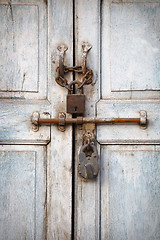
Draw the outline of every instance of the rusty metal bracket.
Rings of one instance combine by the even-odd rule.
[[[64,112],[60,112],[59,115],[59,120],[58,129],[62,132],[66,131],[65,130],[65,124],[66,114]]]
[[[68,49],[68,47],[62,44],[63,45],[58,46],[57,48],[59,52],[59,73],[61,77],[64,77],[64,67],[65,69],[64,64],[64,55],[65,53]]]
[[[36,132],[39,130],[39,122],[38,121],[40,117],[40,113],[38,112],[33,112],[32,116],[31,114],[32,129],[35,133]]]
[[[88,144],[95,144],[95,136],[94,132],[95,128],[95,123],[86,123],[84,124],[83,125],[83,145]]]
[[[87,66],[87,55],[91,48],[92,48],[91,44],[87,43],[89,42],[84,42],[82,45],[83,52],[82,57],[82,70],[84,75],[87,71],[86,66],[87,68],[86,64]]]

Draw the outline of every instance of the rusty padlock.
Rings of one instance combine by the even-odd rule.
[[[86,144],[81,147],[81,148],[79,156],[79,167],[78,169],[79,173],[83,178],[88,179],[92,179],[97,177],[98,173],[98,154],[96,146],[93,144]]]
[[[73,94],[72,91],[72,87],[74,84],[78,84],[80,87],[81,83],[82,82],[76,81],[72,81],[68,86],[68,88],[71,90],[68,90],[67,101],[66,100],[67,104],[67,113],[75,114],[80,115],[81,115],[85,113],[85,95],[83,93],[83,88],[84,87],[80,88],[80,94]]]

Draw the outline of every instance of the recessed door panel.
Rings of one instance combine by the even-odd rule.
[[[102,226],[101,231],[101,235],[102,239],[110,239],[108,240],[117,239],[122,240],[127,239],[136,240],[134,239],[141,240],[145,239],[148,240],[153,239],[158,240],[160,237],[160,200],[159,202],[160,194],[159,184],[160,180],[159,168],[160,164],[160,150],[159,146],[115,146],[101,146],[101,221]]]
[[[46,189],[46,148],[42,147],[34,146],[34,148],[30,146],[0,146],[0,190],[1,188],[0,197],[0,229],[1,239],[42,239],[42,236],[45,236],[45,223],[46,207],[45,203]]]
[[[23,101],[13,100],[9,102],[10,101],[5,101],[3,100],[0,104],[0,108],[2,109],[0,113],[0,143],[3,144],[41,144],[46,145],[50,140],[50,126],[45,126],[41,128],[39,128],[39,130],[35,132],[31,121],[31,116],[33,112],[38,111],[42,117],[46,118],[50,118],[50,106],[48,102],[47,101],[37,104],[31,102],[27,104],[27,102]]]
[[[111,91],[115,91],[150,90],[160,90],[160,83],[159,79],[160,69],[160,34],[159,30],[160,16],[160,3],[144,3],[111,3],[111,23],[110,27],[111,43],[110,49],[111,55],[110,54],[111,80]]]
[[[160,83],[159,78],[160,60],[160,34],[159,30],[160,20],[160,1],[151,2],[145,1],[134,2],[123,1],[123,3],[119,1],[105,1],[102,5],[102,80],[102,98],[119,99],[151,99],[159,97]]]
[[[45,99],[47,95],[47,51],[46,47],[47,41],[47,11],[46,4],[42,1],[37,1],[33,0],[32,2],[28,1],[23,1],[19,2],[13,1],[11,3],[7,1],[3,1],[3,3],[0,3],[0,20],[1,24],[0,33],[0,97],[11,98],[15,97],[21,99],[28,98]]]

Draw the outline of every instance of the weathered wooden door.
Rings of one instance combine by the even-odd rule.
[[[84,39],[92,44],[92,49],[89,54],[88,59],[88,66],[93,69],[94,73],[95,85],[85,87],[85,93],[87,97],[86,110],[86,116],[96,116],[100,118],[139,117],[139,110],[146,110],[148,118],[148,126],[145,130],[136,125],[109,125],[97,126],[97,137],[99,153],[99,166],[100,168],[98,178],[94,181],[85,181],[79,177],[77,173],[78,161],[78,153],[80,149],[82,135],[78,129],[76,133],[76,155],[77,159],[75,169],[75,226],[74,239],[83,239],[120,240],[160,240],[160,149],[159,145],[160,141],[159,127],[160,115],[160,92],[160,1],[128,1],[110,0],[99,1],[95,0],[89,1],[77,0],[75,6],[75,31],[77,31],[76,40],[76,61],[78,61],[81,49],[81,43]]]
[[[0,0],[0,144],[0,239],[50,239],[109,240],[113,239],[118,240],[156,240],[160,239],[160,200],[159,180],[160,148],[159,130],[160,50],[160,1],[134,1],[66,0],[14,0],[10,1]],[[69,66],[81,64],[82,46],[83,41],[87,41],[93,46],[88,56],[88,66],[94,71],[94,81],[92,85],[85,86],[84,91],[86,98],[86,109],[85,116],[104,118],[120,117],[125,118],[138,118],[140,110],[146,110],[148,119],[147,129],[143,129],[136,125],[111,125],[97,126],[96,132],[99,157],[99,173],[97,179],[85,181],[78,173],[78,156],[82,142],[82,130],[67,125],[65,132],[59,132],[56,126],[41,126],[36,133],[31,123],[32,112],[39,111],[42,117],[57,117],[59,112],[66,112],[66,97],[67,91],[56,84],[55,79],[58,56],[57,45],[64,43],[69,47],[65,57],[65,64]],[[67,78],[70,82],[73,76],[68,74]]]
[[[72,138],[71,127],[68,127],[65,133],[59,132],[55,126],[44,126],[35,132],[31,123],[31,116],[33,112],[38,111],[44,117],[57,116],[59,111],[65,111],[65,94],[63,89],[57,85],[55,81],[56,67],[58,63],[57,45],[63,42],[68,45],[70,53],[67,57],[68,64],[73,65],[73,36],[73,12],[72,1],[67,1],[19,0],[8,1],[6,0],[0,0],[0,145],[0,239],[4,240],[11,239],[17,240],[24,239],[71,239],[71,205],[72,183],[71,179],[72,175],[71,165],[72,151]],[[66,18],[68,22],[66,25]]]

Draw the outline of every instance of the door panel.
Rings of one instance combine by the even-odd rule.
[[[87,39],[93,47],[88,56],[88,66],[93,69],[95,80],[98,76],[98,83],[92,86],[86,87],[86,111],[85,116],[103,118],[140,118],[139,112],[144,109],[147,113],[148,122],[147,129],[142,129],[140,126],[132,124],[118,124],[98,125],[96,130],[97,140],[97,146],[99,153],[99,174],[96,180],[84,180],[77,174],[78,164],[78,155],[82,144],[83,134],[78,128],[76,136],[75,197],[75,239],[81,239],[86,240],[90,239],[115,240],[120,239],[125,240],[129,239],[138,240],[145,239],[149,240],[154,239],[158,240],[160,237],[160,207],[159,200],[160,196],[159,187],[160,182],[159,173],[159,145],[160,141],[159,128],[159,121],[160,117],[159,112],[160,96],[159,89],[160,50],[159,46],[160,8],[160,1],[146,1],[131,1],[88,1],[76,3],[76,28],[78,36],[76,49],[80,52],[80,46],[82,39]],[[100,64],[96,64],[97,58]],[[99,38],[94,36],[95,32]],[[88,14],[90,10],[93,14]]]
[[[39,111],[41,118],[58,117],[58,113],[65,110],[65,99],[67,91],[58,85],[55,80],[57,67],[59,62],[59,52],[56,47],[63,43],[68,46],[69,51],[65,58],[66,64],[72,67],[73,63],[73,5],[72,1],[56,0],[14,0],[12,1],[0,0],[0,19],[1,23],[0,34],[0,111],[0,147],[2,151],[0,160],[3,164],[0,180],[2,190],[0,196],[2,200],[0,222],[0,235],[9,240],[26,239],[71,239],[72,187],[72,127],[68,126],[65,133],[58,131],[57,126],[40,126],[37,132],[33,131],[31,120],[32,112]],[[71,74],[68,74],[67,79],[72,80]]]
[[[159,199],[160,193],[159,184],[160,178],[159,174],[160,158],[160,147],[156,145],[152,146],[133,145],[129,146],[123,145],[112,146],[102,145],[101,148],[101,225],[101,239],[114,239],[125,240],[123,239],[139,240],[143,239],[150,240],[156,240],[160,239],[160,203]]]
[[[160,57],[160,44],[159,40],[160,36],[159,28],[160,16],[160,1],[152,2],[145,1],[133,2],[123,1],[123,3],[119,1],[105,1],[102,5],[102,80],[102,97],[105,98],[134,99],[132,98],[144,99],[155,98],[159,97],[160,82],[159,81]]]
[[[42,236],[45,237],[45,226],[46,204],[46,168],[47,164],[46,153],[46,147],[40,146],[34,146],[34,148],[30,146],[22,146],[7,145],[5,146],[0,146],[0,187],[1,191],[0,198],[0,227],[1,239],[42,239]]]
[[[160,18],[160,3],[151,3],[146,1],[143,3],[126,3],[122,4],[119,2],[111,4],[110,15],[111,13],[110,32],[111,39],[110,44],[110,57],[111,77],[111,91],[119,91],[156,90],[160,90],[160,83],[159,79],[160,69],[160,40],[159,26]]]
[[[0,102],[0,108],[2,109],[0,113],[0,143],[3,144],[41,144],[45,145],[50,142],[50,128],[49,126],[45,126],[39,129],[37,132],[33,131],[33,126],[31,122],[31,116],[33,112],[37,111],[39,112],[41,117],[44,118],[50,118],[50,106],[48,101],[39,102],[39,104],[35,104],[35,102],[30,102],[15,100],[4,100]]]
[[[31,1],[12,1],[12,3],[8,3],[8,1],[0,1],[0,23],[1,21],[0,36],[1,39],[0,44],[0,85],[1,97],[10,98],[23,98],[45,99],[47,95],[47,50],[46,46],[47,40],[47,5],[42,1],[37,1],[35,0]]]

